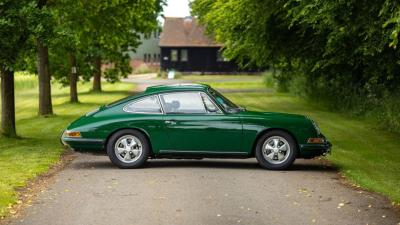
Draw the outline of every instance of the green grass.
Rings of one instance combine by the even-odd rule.
[[[238,90],[255,89],[259,90],[266,89],[266,88],[265,84],[260,81],[254,80],[256,81],[242,81],[228,82],[206,82],[214,88],[218,90]]]
[[[20,138],[16,139],[0,137],[0,216],[7,214],[7,207],[11,204],[15,203],[17,197],[15,188],[24,186],[28,180],[48,170],[50,166],[59,160],[60,155],[63,151],[59,141],[59,136],[64,128],[72,121],[78,117],[100,105],[108,103],[125,96],[135,87],[131,84],[120,83],[112,84],[103,84],[103,93],[90,93],[91,83],[81,84],[78,86],[80,104],[69,104],[69,89],[56,83],[52,84],[53,105],[55,116],[47,118],[37,117],[38,99],[37,77],[33,76],[17,74],[15,82],[16,94],[16,120],[17,132]]]
[[[322,131],[330,140],[333,144],[333,152],[328,157],[343,173],[349,180],[369,190],[384,194],[396,203],[400,203],[400,140],[396,134],[380,130],[370,121],[363,119],[358,119],[341,114],[327,111],[294,96],[289,94],[267,93],[227,93],[228,98],[242,106],[246,106],[249,110],[270,111],[297,113],[307,115],[314,119],[319,125]]]

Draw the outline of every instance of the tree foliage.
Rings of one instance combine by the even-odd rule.
[[[225,53],[228,58],[235,58],[241,60],[247,58],[251,59],[249,63],[260,65],[271,64],[282,72],[276,75],[283,87],[294,80],[297,87],[302,87],[298,92],[327,101],[333,106],[340,109],[356,109],[361,113],[382,107],[385,99],[391,96],[395,96],[400,84],[400,67],[398,43],[400,28],[400,3],[396,1],[384,0],[373,1],[363,0],[341,0],[337,1],[329,0],[244,0],[240,1],[230,0],[195,0],[192,4],[193,13],[198,16],[201,22],[205,24],[209,33],[225,46]],[[390,103],[400,106],[399,100]],[[399,117],[389,120],[400,120]],[[381,110],[381,114],[389,113]]]
[[[13,71],[27,69],[39,73],[40,89],[40,99],[48,100],[39,106],[50,106],[50,107],[38,107],[49,110],[40,110],[40,114],[52,114],[51,108],[50,73],[66,84],[70,82],[71,101],[77,101],[76,83],[79,75],[86,80],[90,79],[92,75],[96,75],[97,84],[100,85],[101,67],[103,63],[110,63],[111,67],[105,71],[105,77],[108,81],[115,82],[121,76],[126,76],[130,71],[129,60],[127,51],[134,49],[139,45],[140,34],[147,34],[158,27],[157,18],[162,9],[164,0],[113,0],[95,1],[79,0],[75,1],[69,0],[0,0],[0,64],[2,80],[2,130],[9,136],[15,136],[14,100]]]

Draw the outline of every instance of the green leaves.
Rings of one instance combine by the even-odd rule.
[[[298,86],[294,89],[302,88],[302,93],[330,102],[332,106],[341,109],[358,108],[364,112],[374,107],[379,108],[383,98],[395,94],[400,87],[399,43],[400,23],[400,2],[388,0],[371,1],[367,0],[246,0],[239,1],[231,0],[196,0],[191,4],[194,13],[207,28],[209,34],[214,36],[216,40],[224,44],[224,53],[227,58],[236,59],[244,65],[253,64],[261,66],[271,65],[280,72],[274,75],[278,80],[282,89],[292,89],[290,83],[297,84],[297,80],[302,80],[303,87]]]

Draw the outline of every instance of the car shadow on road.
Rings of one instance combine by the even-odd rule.
[[[183,160],[159,159],[157,160],[149,160],[145,166],[140,169],[158,169],[162,168],[163,170],[167,169],[182,168],[201,168],[224,169],[253,170],[263,170],[256,161],[252,161],[228,160]],[[288,169],[284,171],[325,172],[333,172],[338,170],[330,165],[318,160],[307,160],[305,161],[295,162],[295,164]],[[73,169],[119,169],[113,165],[110,161],[106,160],[97,160],[95,161],[77,161],[72,164]]]

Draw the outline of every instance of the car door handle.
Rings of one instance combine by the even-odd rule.
[[[172,125],[176,124],[176,121],[174,120],[167,120],[166,119],[165,124]]]

